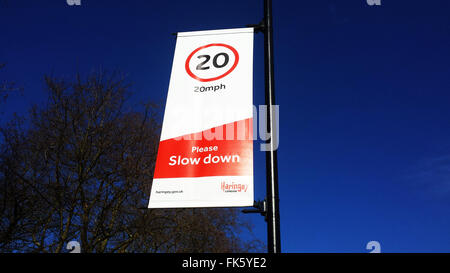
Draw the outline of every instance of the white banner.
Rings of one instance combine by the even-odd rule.
[[[253,206],[253,110],[252,106],[253,52],[253,27],[221,30],[188,32],[178,33],[160,142],[148,208],[203,207],[214,207]]]

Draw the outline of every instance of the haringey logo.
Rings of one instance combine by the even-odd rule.
[[[244,184],[236,183],[232,182],[231,184],[226,182],[221,182],[221,190],[224,192],[246,192],[248,188],[248,185]]]

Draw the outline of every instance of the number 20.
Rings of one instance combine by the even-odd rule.
[[[221,68],[226,66],[228,64],[229,60],[229,55],[226,53],[219,53],[215,55],[213,59],[213,66],[217,68]],[[199,55],[197,58],[199,59],[204,58],[206,59],[199,64],[198,64],[196,68],[198,70],[206,70],[210,68],[210,66],[204,66],[211,58],[211,56],[209,55]],[[223,56],[224,57],[224,61],[223,63],[219,65],[217,61],[217,60],[219,56]]]

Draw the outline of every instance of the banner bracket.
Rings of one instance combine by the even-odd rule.
[[[250,24],[246,25],[246,27],[250,27],[254,28],[255,33],[262,32],[264,33],[265,31],[265,23],[263,19],[260,23],[256,24]]]
[[[267,208],[266,204],[266,200],[262,200],[264,201],[254,201],[254,205],[252,206],[256,209],[244,209],[243,208],[242,213],[248,214],[249,213],[258,213],[262,215],[263,216],[265,216],[265,220],[267,221],[266,214]]]

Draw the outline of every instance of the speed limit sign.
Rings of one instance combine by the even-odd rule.
[[[253,63],[253,28],[188,32],[178,33],[161,135],[149,203],[149,208],[198,207],[241,207],[253,205],[253,111],[252,93]]]
[[[230,45],[218,43],[207,44],[196,49],[190,54],[186,60],[185,67],[188,74],[193,78],[199,81],[204,82],[214,81],[223,78],[232,72],[238,64],[239,60],[239,55],[236,49]]]

